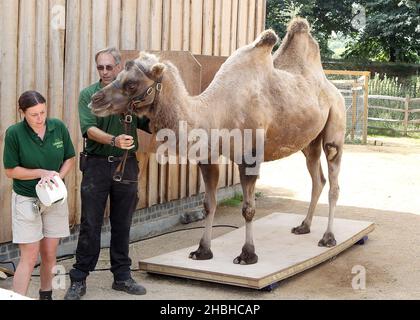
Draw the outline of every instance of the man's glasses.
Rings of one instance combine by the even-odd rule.
[[[97,70],[100,71],[104,71],[106,69],[108,71],[113,71],[113,70],[115,66],[113,65],[97,65]]]

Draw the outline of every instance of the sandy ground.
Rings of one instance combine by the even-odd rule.
[[[273,291],[262,291],[200,281],[148,274],[142,271],[133,271],[133,277],[147,288],[147,295],[135,297],[111,290],[112,276],[109,271],[92,272],[87,281],[88,291],[84,299],[116,299],[162,300],[217,299],[221,300],[262,299],[278,300],[289,299],[420,299],[420,228],[420,144],[418,140],[377,138],[382,146],[373,145],[372,139],[367,146],[346,145],[340,177],[341,192],[335,217],[371,221],[377,225],[364,246],[354,246],[332,259],[302,273],[284,280]],[[286,159],[264,164],[257,187],[262,196],[257,199],[257,219],[275,212],[297,213],[305,216],[310,196],[310,180],[302,153],[298,153]],[[197,244],[202,234],[202,229],[174,233],[132,244],[130,252],[135,269],[139,260]],[[240,207],[219,206],[214,224],[244,225]],[[352,289],[352,269],[356,265],[366,269],[366,288],[359,290]],[[317,206],[316,215],[328,216],[328,183]],[[97,268],[109,268],[108,250],[102,250]],[[36,299],[40,278],[34,277],[31,282],[28,295]],[[214,228],[214,238],[232,230],[229,228]],[[66,290],[55,290],[54,299],[63,299]],[[12,283],[10,279],[0,282],[0,287],[9,289]],[[60,262],[68,271],[75,259]],[[204,223],[200,221],[186,227],[200,226]],[[240,252],[232,252],[232,258]],[[66,276],[66,287],[70,282]],[[327,172],[324,161],[323,168]]]

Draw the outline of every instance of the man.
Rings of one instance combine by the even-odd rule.
[[[125,133],[123,117],[118,115],[102,118],[94,116],[91,112],[89,105],[92,96],[102,88],[112,82],[121,70],[121,55],[115,48],[108,48],[97,52],[95,59],[100,81],[82,90],[79,99],[79,117],[81,130],[86,142],[87,161],[83,170],[83,178],[81,184],[81,198],[82,210],[80,230],[76,255],[76,262],[70,272],[71,285],[65,296],[65,300],[79,300],[86,292],[86,279],[90,271],[94,271],[100,252],[100,238],[104,212],[109,195],[110,198],[110,213],[111,235],[110,252],[111,268],[114,278],[113,289],[137,295],[146,294],[145,288],[135,282],[131,277],[129,251],[129,236],[132,218],[138,200],[137,189],[138,163],[135,154],[138,145],[136,128],[148,131],[148,119],[133,117],[129,134]],[[125,150],[129,150],[122,183],[113,180],[114,173],[121,161]]]

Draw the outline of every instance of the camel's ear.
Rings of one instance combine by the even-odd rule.
[[[150,74],[151,72],[151,76],[153,79],[157,79],[162,76],[163,72],[165,71],[166,67],[163,63],[156,63],[151,69]]]
[[[126,61],[125,66],[125,70],[127,70],[127,71],[133,67],[135,63],[134,60],[128,60],[130,61]]]

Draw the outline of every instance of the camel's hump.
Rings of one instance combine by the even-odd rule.
[[[307,20],[303,18],[298,17],[293,19],[292,19],[289,24],[287,30],[288,33],[291,34],[304,32],[309,33],[310,29],[310,28],[309,24]]]
[[[267,46],[272,47],[277,43],[278,39],[278,37],[275,32],[271,29],[267,29],[262,32],[256,41],[255,46],[256,47],[260,47]]]

